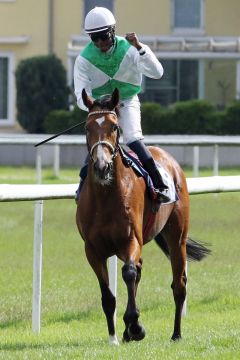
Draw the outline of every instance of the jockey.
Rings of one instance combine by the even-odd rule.
[[[151,78],[158,79],[162,77],[163,73],[163,67],[148,46],[144,45],[140,43],[135,33],[127,33],[125,38],[115,35],[115,28],[116,22],[112,13],[107,9],[103,7],[95,7],[86,15],[84,29],[89,36],[91,40],[85,47],[78,56],[75,62],[74,71],[74,80],[75,94],[77,98],[77,103],[80,108],[84,110],[88,110],[83,103],[82,98],[82,91],[84,87],[88,95],[96,99],[104,95],[111,94],[115,88],[118,88],[120,95],[120,109],[119,124],[122,130],[124,143],[133,151],[135,152],[152,179],[157,195],[159,202],[167,202],[170,200],[168,196],[168,188],[164,183],[153,158],[150,152],[144,143],[141,125],[140,103],[137,95],[141,90],[142,74]]]

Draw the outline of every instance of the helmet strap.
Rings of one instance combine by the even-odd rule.
[[[111,26],[110,29],[110,31],[109,31],[111,35],[112,45],[113,47],[115,43],[115,26]]]

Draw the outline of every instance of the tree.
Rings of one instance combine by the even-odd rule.
[[[66,83],[66,71],[61,62],[54,54],[49,56],[42,56],[34,57],[21,61],[18,66],[16,72],[17,98],[17,119],[24,129],[31,133],[39,133],[44,132],[43,125],[43,121],[49,112],[55,109],[67,109],[68,105],[68,94],[69,92]]]

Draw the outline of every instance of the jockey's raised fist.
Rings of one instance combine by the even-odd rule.
[[[138,50],[140,50],[142,46],[141,45],[135,32],[130,32],[132,33],[127,33],[125,37],[129,42],[132,46],[133,46]]]

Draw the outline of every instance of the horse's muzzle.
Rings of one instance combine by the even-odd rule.
[[[109,179],[112,169],[112,162],[109,162],[97,160],[94,163],[94,171],[98,179],[99,178],[101,180],[105,180]]]

